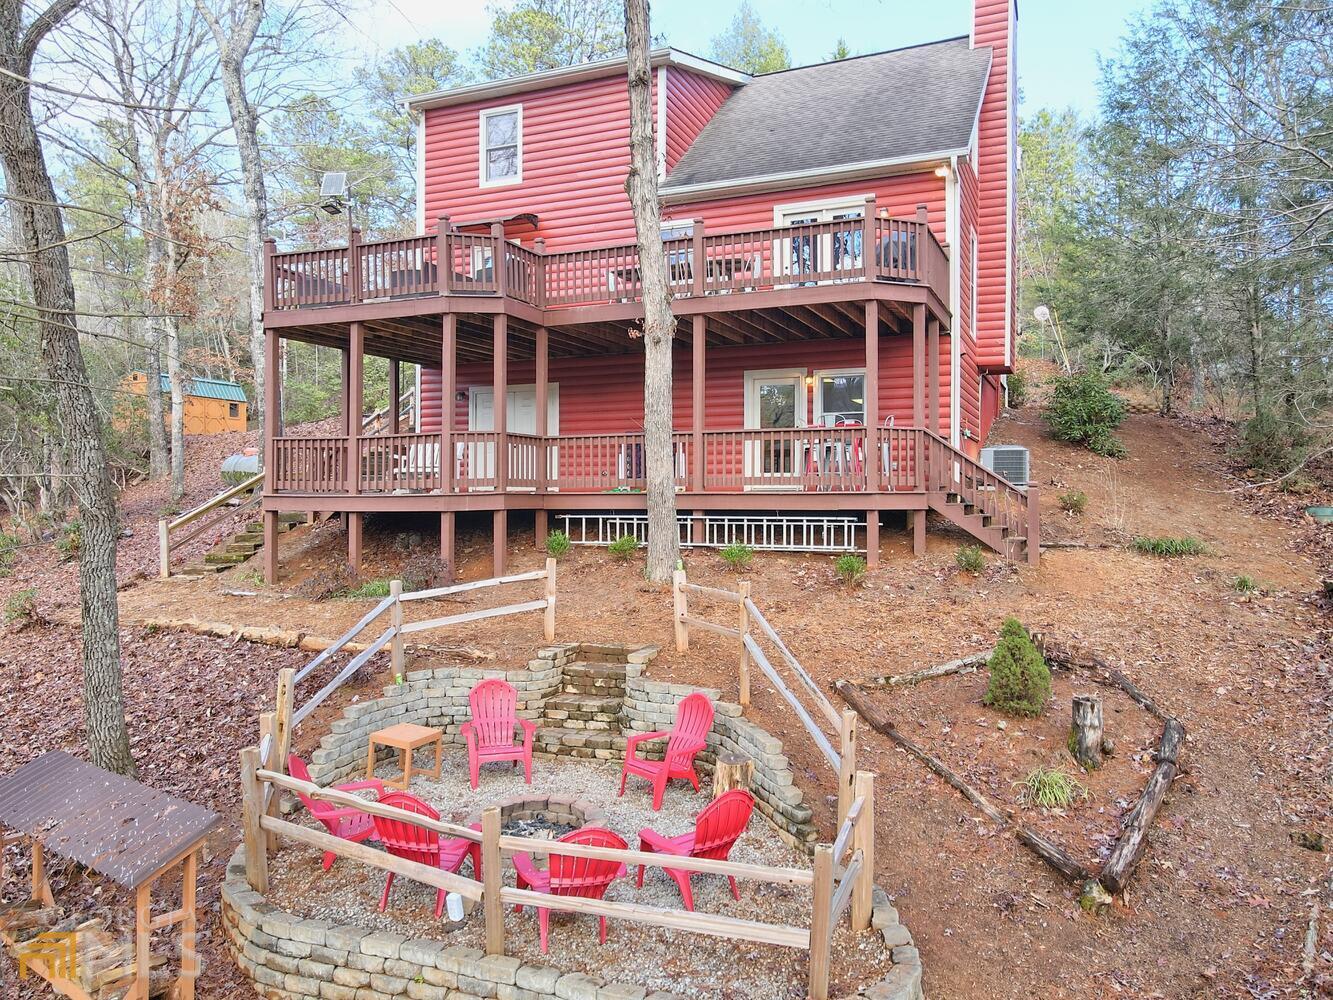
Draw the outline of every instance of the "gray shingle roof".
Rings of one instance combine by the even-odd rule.
[[[829,169],[881,160],[923,157],[968,146],[991,61],[990,47],[973,49],[966,37],[763,75],[736,89],[682,157],[662,185],[664,194],[683,187],[803,171]]]

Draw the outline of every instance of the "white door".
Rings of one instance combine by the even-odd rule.
[[[864,206],[860,204],[826,205],[818,207],[778,211],[775,222],[779,227],[800,227],[831,222],[847,222],[847,227],[830,232],[799,231],[778,244],[774,251],[781,265],[780,273],[793,276],[801,284],[819,281],[818,274],[859,269],[862,263]]]
[[[506,424],[508,431],[517,434],[536,435],[536,389],[535,385],[508,386]],[[476,386],[470,390],[469,405],[469,430],[482,432],[494,430],[493,388]],[[488,442],[475,442],[468,445],[467,460],[475,476],[489,478],[495,474],[494,446]],[[554,436],[559,434],[559,383],[548,383],[548,435]],[[548,476],[553,479],[558,466],[556,449],[552,447]],[[511,449],[510,468],[516,471],[517,449]]]
[[[744,475],[747,486],[786,488],[797,486],[803,470],[805,442],[792,431],[806,424],[806,393],[803,370],[747,372],[745,378],[745,425],[747,432]]]

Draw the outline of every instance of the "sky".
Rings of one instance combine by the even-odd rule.
[[[1150,7],[1150,0],[1020,0],[1018,61],[1022,96],[1021,113],[1027,115],[1041,108],[1073,108],[1086,117],[1097,111],[1098,56],[1113,56],[1128,19]],[[782,35],[797,65],[826,60],[841,36],[855,53],[872,52],[966,34],[970,31],[972,0],[751,0],[763,21]],[[375,0],[351,15],[354,35],[345,39],[349,47],[371,54],[424,38],[437,37],[455,49],[468,52],[483,43],[490,21],[484,0]],[[735,12],[738,0],[657,0],[651,6],[652,28],[672,46],[706,56],[712,37],[724,31]]]

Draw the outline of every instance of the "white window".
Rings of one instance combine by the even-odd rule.
[[[818,371],[814,372],[815,398],[815,425],[828,427],[854,425],[865,425],[865,369],[858,368],[833,371]]]
[[[522,109],[521,104],[482,111],[479,118],[480,160],[480,186],[487,187],[518,183],[522,180]]]

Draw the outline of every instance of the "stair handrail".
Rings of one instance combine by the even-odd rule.
[[[400,421],[405,409],[410,418],[415,406],[415,386],[410,386],[401,393],[397,402]],[[364,431],[374,425],[378,428],[379,424],[390,413],[390,403],[362,419],[362,430]]]
[[[996,494],[1002,489],[1006,497],[1013,501],[1018,510],[1016,514],[1003,512],[1007,528],[1021,528],[1025,531],[1024,542],[1027,549],[1029,565],[1037,565],[1040,557],[1040,533],[1038,499],[1039,492],[1037,487],[1030,484],[1025,488],[1016,485],[951,444],[947,439],[927,429],[920,429],[925,439],[934,442],[948,450],[967,470],[973,481],[980,480],[995,487]],[[993,504],[993,509],[985,511],[993,516],[1001,516],[1001,511]],[[982,497],[974,490],[968,501],[974,503]],[[949,487],[954,485],[951,476],[944,490],[949,493]],[[969,478],[965,475],[961,477],[964,482]]]
[[[253,491],[253,496],[238,508],[228,510],[220,517],[211,519],[197,526],[193,530],[174,540],[175,544],[183,544],[217,524],[257,505],[264,476],[262,471],[216,495],[208,500],[174,519],[160,518],[159,522],[160,576],[165,579],[170,576],[171,551],[173,544],[172,533],[191,523],[246,492]]]

